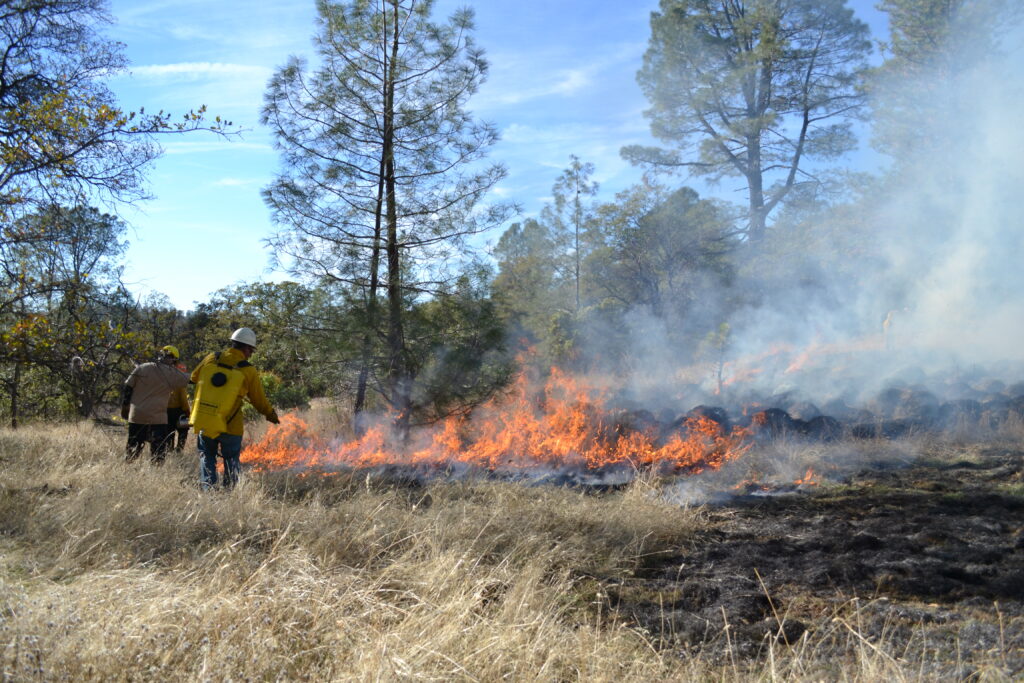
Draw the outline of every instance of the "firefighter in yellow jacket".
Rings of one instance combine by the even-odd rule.
[[[237,482],[240,470],[240,455],[244,428],[241,407],[245,399],[271,423],[279,423],[278,416],[265,396],[257,369],[248,362],[256,347],[256,335],[251,329],[243,327],[232,332],[228,349],[209,355],[192,371],[191,380],[196,386],[191,415],[191,423],[196,433],[200,456],[200,483],[206,490],[217,484],[217,451],[224,460],[223,487],[231,489]]]
[[[173,449],[178,452],[182,451],[187,440],[189,427],[189,418],[191,410],[186,387],[182,386],[171,393],[167,407],[167,423],[166,450]],[[162,350],[173,358],[175,367],[184,374],[188,375],[187,369],[180,361],[180,355],[176,347],[166,345]]]

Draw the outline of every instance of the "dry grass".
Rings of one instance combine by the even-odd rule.
[[[999,425],[996,431],[998,437],[1005,441],[1013,443],[1019,443],[1024,441],[1024,418],[1018,412],[1011,412],[1006,420],[1002,421]]]
[[[643,480],[622,492],[597,496],[561,489],[482,481],[397,487],[362,477],[249,476],[231,493],[202,493],[195,485],[194,457],[172,457],[163,468],[120,462],[121,436],[84,424],[70,427],[36,427],[0,432],[0,662],[3,680],[351,680],[616,680],[916,680],[928,677],[887,649],[886,639],[864,637],[856,624],[858,606],[828,607],[832,626],[788,646],[770,638],[757,661],[723,660],[668,649],[609,610],[602,583],[639,571],[651,560],[690,542],[706,525],[703,511],[665,504]]]

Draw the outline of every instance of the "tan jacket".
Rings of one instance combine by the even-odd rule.
[[[148,362],[137,366],[129,376],[125,383],[132,388],[128,421],[137,424],[166,424],[168,403],[172,393],[185,387],[188,382],[188,377],[173,366],[158,362]]]
[[[243,399],[248,400],[258,412],[265,416],[269,416],[275,412],[273,408],[266,397],[260,379],[259,372],[253,365],[248,365],[239,369],[243,372],[244,379],[240,393],[231,411],[232,418],[228,423],[224,434],[242,436],[244,432],[244,427],[241,407]],[[198,382],[200,369],[210,363],[219,362],[223,364],[233,366],[246,359],[240,350],[230,348],[221,352],[218,362],[217,355],[212,353],[205,357],[201,363],[191,372],[191,382]]]

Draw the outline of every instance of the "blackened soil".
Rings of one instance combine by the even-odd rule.
[[[676,555],[651,559],[633,578],[605,586],[616,614],[651,633],[664,647],[749,657],[763,656],[768,640],[795,645],[803,636],[821,647],[841,647],[854,631],[872,643],[914,658],[915,638],[927,643],[919,656],[939,675],[971,676],[971,661],[996,656],[1004,674],[1015,678],[1024,671],[1024,450],[990,446],[945,447],[899,468],[874,466],[840,476],[840,483],[824,483],[808,491],[763,497],[743,497],[709,509],[711,529]],[[928,649],[949,652],[948,663],[923,654]]]

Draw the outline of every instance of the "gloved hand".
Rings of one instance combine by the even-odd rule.
[[[129,416],[130,408],[130,404],[122,404],[120,411],[120,415],[123,419],[127,420]]]
[[[277,425],[275,424],[280,424],[280,420],[278,416],[274,410],[268,415],[266,416],[266,420],[271,423]]]

